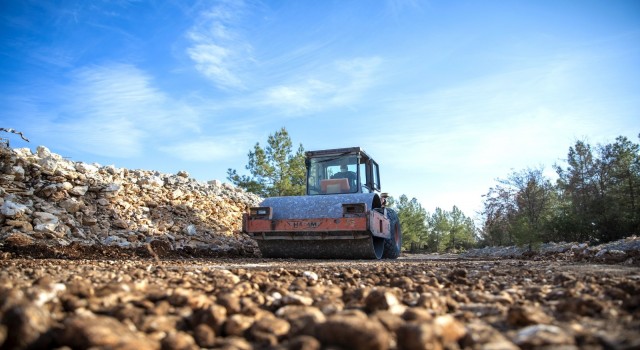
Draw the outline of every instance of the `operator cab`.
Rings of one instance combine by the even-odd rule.
[[[306,152],[306,158],[305,163],[307,171],[307,195],[341,194],[354,193],[380,193],[380,181],[378,164],[372,159],[359,147],[346,148],[315,151]]]

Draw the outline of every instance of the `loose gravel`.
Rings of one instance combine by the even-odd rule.
[[[0,261],[0,349],[54,348],[71,349],[457,349],[634,349],[640,348],[640,269],[634,266],[574,264],[551,262],[513,260],[485,261],[429,260],[406,257],[396,261],[304,261],[249,259],[189,259],[69,260],[9,258]]]

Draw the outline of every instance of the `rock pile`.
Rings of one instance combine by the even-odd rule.
[[[33,154],[29,148],[16,149],[0,146],[0,240],[4,245],[27,246],[35,243],[62,246],[73,244],[107,246],[126,248],[152,247],[159,252],[184,248],[206,250],[223,255],[253,255],[256,245],[240,233],[242,213],[260,202],[260,198],[233,186],[216,180],[205,183],[196,181],[183,171],[170,175],[152,171],[134,170],[69,161],[41,146]]]
[[[617,241],[591,246],[586,243],[568,243],[564,242],[556,243],[545,243],[532,251],[525,247],[510,246],[504,247],[486,247],[478,249],[472,249],[460,255],[462,258],[500,258],[513,259],[556,260],[580,262],[592,262],[599,263],[632,265],[636,266],[640,265],[640,237],[634,235]]]

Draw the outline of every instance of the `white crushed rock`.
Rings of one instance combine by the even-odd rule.
[[[31,238],[37,242],[63,246],[75,242],[88,245],[112,245],[135,248],[156,240],[164,241],[173,249],[188,247],[209,249],[219,251],[243,251],[251,255],[255,249],[255,243],[240,233],[242,216],[249,206],[255,206],[261,202],[261,198],[232,185],[215,180],[205,183],[191,179],[186,171],[181,171],[176,174],[167,174],[145,170],[134,170],[70,161],[40,145],[34,154],[29,148],[13,149],[0,146],[0,245],[15,234],[19,241],[29,242]]]
[[[461,257],[466,258],[520,258],[528,256],[541,257],[552,257],[560,260],[579,261],[589,261],[607,263],[623,263],[629,265],[636,265],[640,264],[640,237],[634,235],[620,240],[592,246],[586,243],[565,242],[555,243],[545,243],[536,248],[531,253],[527,247],[507,246],[509,247],[486,247],[478,249],[472,249],[462,254]]]

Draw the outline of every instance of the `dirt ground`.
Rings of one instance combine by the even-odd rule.
[[[406,256],[394,261],[357,261],[275,260],[219,257],[197,258],[181,256],[161,260],[151,252],[133,255],[110,252],[87,259],[59,255],[65,259],[24,258],[14,252],[5,252],[0,264],[0,349],[33,348],[94,349],[262,349],[636,349],[640,348],[640,268],[620,265],[579,264],[549,261],[499,260],[460,260],[453,256]]]

